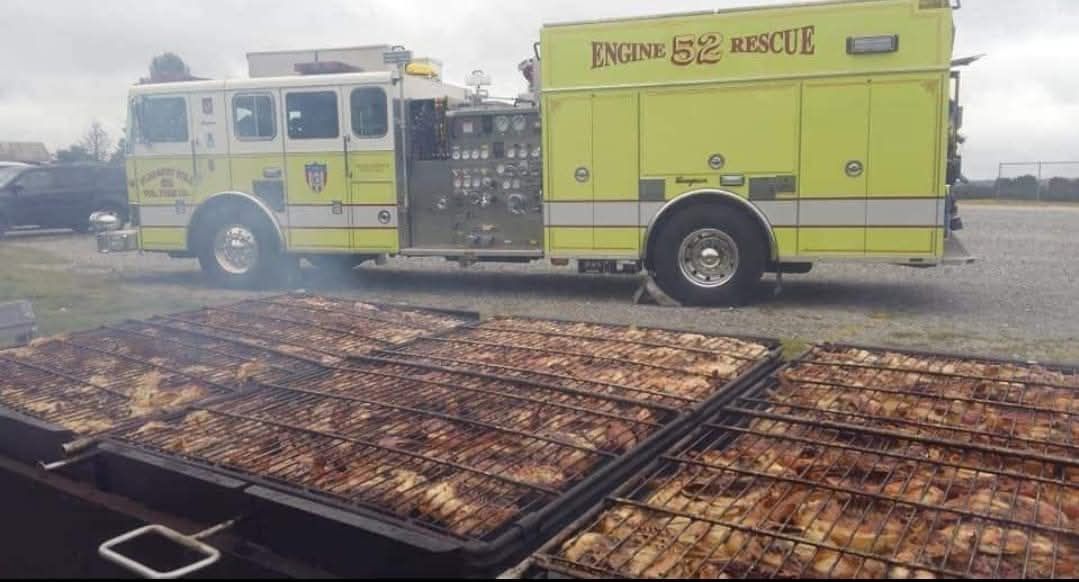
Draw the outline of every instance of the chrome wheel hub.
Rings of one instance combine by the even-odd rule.
[[[740,257],[737,245],[728,233],[715,229],[702,229],[692,233],[683,240],[679,252],[679,262],[682,273],[692,284],[704,288],[717,288],[728,284],[734,277],[738,269]]]
[[[220,230],[214,238],[214,255],[219,266],[228,273],[234,275],[243,275],[251,271],[258,262],[259,254],[259,247],[254,233],[244,225],[231,225]]]

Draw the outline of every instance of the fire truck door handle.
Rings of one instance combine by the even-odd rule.
[[[864,162],[857,160],[851,160],[845,166],[845,172],[849,177],[854,178],[860,177],[864,173],[865,169]]]
[[[587,183],[591,177],[589,168],[582,166],[575,170],[574,176],[576,180],[580,183]]]

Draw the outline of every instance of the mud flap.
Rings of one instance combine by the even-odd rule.
[[[654,278],[650,273],[646,273],[641,279],[641,285],[634,295],[634,304],[639,305],[645,305],[652,304],[664,307],[681,307],[682,304],[668,295],[660,289]]]

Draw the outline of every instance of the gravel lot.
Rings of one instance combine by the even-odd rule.
[[[640,280],[629,276],[578,276],[573,270],[542,265],[479,265],[466,270],[441,260],[394,260],[384,267],[364,267],[354,275],[329,279],[308,271],[304,283],[308,290],[376,300],[478,310],[486,314],[515,314],[782,337],[793,351],[808,341],[839,341],[973,353],[1047,361],[1079,362],[1079,207],[967,206],[962,209],[967,226],[960,238],[981,261],[973,266],[921,270],[889,266],[836,264],[819,266],[808,276],[786,276],[782,295],[773,298],[774,279],[765,279],[759,304],[741,309],[675,309],[631,304]],[[130,292],[183,296],[184,301],[210,304],[237,300],[246,294],[207,288],[194,261],[178,261],[155,255],[104,256],[95,254],[91,238],[64,234],[23,232],[0,244],[46,251],[61,261],[47,267],[90,276],[106,275]]]

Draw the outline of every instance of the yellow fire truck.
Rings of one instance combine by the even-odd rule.
[[[801,4],[545,26],[533,58],[521,64],[531,90],[515,102],[501,102],[441,81],[428,65],[409,63],[407,51],[387,52],[393,70],[350,72],[329,62],[315,63],[295,76],[135,86],[130,97],[128,176],[133,218],[132,230],[101,233],[102,251],[135,250],[198,258],[206,274],[227,285],[254,285],[302,257],[318,265],[350,267],[387,256],[439,256],[467,263],[481,261],[576,263],[581,271],[644,271],[683,304],[735,304],[750,298],[764,272],[807,272],[815,262],[841,260],[929,267],[958,260],[948,186],[958,178],[958,73],[953,71],[953,8],[948,0],[858,0]]]

